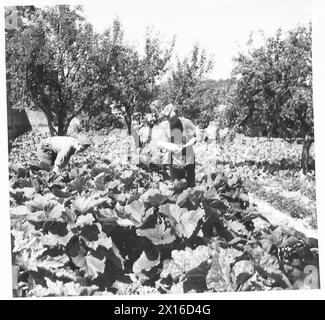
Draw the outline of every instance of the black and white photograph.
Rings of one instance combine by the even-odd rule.
[[[12,278],[12,297],[17,298],[46,297],[135,296],[209,294],[248,292],[316,290],[320,288],[318,210],[316,206],[316,178],[319,164],[315,156],[313,80],[313,29],[312,0],[246,0],[186,1],[112,0],[107,2],[53,3],[3,6],[5,49],[6,103],[7,113],[6,122],[8,149],[8,200],[3,213],[10,217],[10,242]]]

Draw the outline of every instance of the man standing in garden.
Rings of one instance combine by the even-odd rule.
[[[189,187],[195,187],[195,156],[193,146],[196,141],[195,127],[191,120],[179,116],[176,107],[172,104],[168,104],[161,113],[161,120],[167,120],[166,125],[162,126],[161,138],[157,143],[157,147],[164,149],[168,152],[168,162],[172,181],[186,179],[187,185]]]
[[[50,170],[53,166],[53,173],[59,174],[62,168],[64,168],[68,163],[72,155],[78,152],[82,152],[91,145],[90,141],[86,138],[82,137],[78,139],[78,140],[72,137],[64,136],[53,136],[55,137],[50,137],[44,140],[38,145],[37,150],[37,154],[39,161],[39,167],[45,170]]]

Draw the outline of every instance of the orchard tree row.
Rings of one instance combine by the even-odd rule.
[[[61,5],[42,9],[31,6],[15,7],[18,23],[15,29],[6,29],[6,54],[8,101],[14,108],[25,108],[42,111],[46,115],[51,135],[65,135],[71,120],[77,116],[82,116],[90,126],[95,123],[97,128],[111,126],[126,125],[130,134],[132,117],[136,113],[143,116],[149,112],[151,103],[158,99],[162,104],[172,102],[179,107],[180,112],[202,127],[206,127],[210,121],[216,121],[218,125],[231,127],[248,135],[258,135],[291,139],[300,139],[303,143],[302,166],[307,169],[309,148],[313,140],[314,133],[313,129],[311,25],[299,25],[286,34],[279,29],[275,35],[264,39],[263,45],[256,46],[253,40],[249,39],[247,52],[240,52],[234,59],[234,65],[231,78],[217,81],[208,78],[213,66],[213,59],[196,44],[186,58],[179,58],[174,51],[175,37],[163,42],[160,35],[153,30],[148,28],[145,33],[144,48],[135,47],[126,41],[121,23],[117,17],[109,29],[101,33],[96,32],[83,16],[82,7]],[[7,16],[13,13],[7,8]]]

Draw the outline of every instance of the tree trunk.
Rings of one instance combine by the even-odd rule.
[[[66,135],[68,127],[68,125],[65,126],[63,120],[59,120],[58,123],[58,136],[62,136]]]
[[[61,104],[57,113],[58,125],[58,134],[59,136],[63,136],[66,135],[68,127],[68,122],[65,126],[65,121],[64,121],[66,117],[66,113],[65,112],[66,108],[64,104]]]
[[[62,127],[59,131],[58,129],[58,136],[65,136],[67,133],[67,129],[63,127],[63,129]]]
[[[52,119],[53,120],[51,116],[49,114],[45,114],[47,119],[48,126],[50,135],[52,138],[55,134],[55,129],[52,123]]]
[[[132,113],[133,111],[130,105],[128,104],[124,104],[126,105],[122,106],[122,111],[124,108],[124,115],[123,115],[127,128],[128,135],[132,135],[132,129],[131,131],[132,123]]]
[[[128,123],[127,124],[128,135],[131,135],[131,125],[132,124]]]
[[[301,169],[303,169],[303,172],[306,173],[309,169],[309,153],[312,142],[313,144],[314,139],[311,137],[307,135],[304,140],[303,143],[302,153],[301,162]]]
[[[131,117],[129,115],[125,115],[124,117],[125,121],[127,127],[128,135],[131,135],[132,131],[131,133],[131,125],[132,125],[131,121]]]

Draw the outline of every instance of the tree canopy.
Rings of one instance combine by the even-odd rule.
[[[78,9],[67,6],[57,6],[45,9],[37,9],[28,22],[28,26],[22,30],[15,32],[7,40],[6,56],[7,60],[7,78],[10,84],[9,97],[10,102],[17,108],[27,108],[43,111],[47,117],[51,134],[55,133],[61,135],[65,133],[71,120],[82,111],[99,103],[108,89],[108,85],[100,81],[101,62],[98,58],[98,54],[100,38],[93,30],[91,25],[85,22],[84,18],[79,14]]]
[[[238,123],[245,129],[258,126],[261,134],[265,135],[288,138],[297,137],[304,137],[308,135],[313,135],[312,76],[312,52],[311,23],[307,26],[299,26],[292,30],[286,35],[279,29],[275,36],[267,38],[263,46],[259,47],[253,47],[253,41],[249,42],[250,47],[247,54],[241,53],[234,59],[235,65],[233,73],[237,80],[232,103],[237,112]]]
[[[199,104],[197,99],[203,99],[203,91],[206,98],[209,86],[208,82],[204,83],[213,67],[213,61],[210,56],[196,44],[193,48],[189,55],[182,59],[177,58],[176,64],[172,70],[167,82],[161,87],[160,97],[164,103],[173,103],[178,106],[181,115],[185,115],[193,120],[197,119],[202,110],[201,100]],[[209,98],[212,102],[213,98],[211,94]]]
[[[157,96],[158,88],[158,82],[166,72],[168,63],[171,57],[174,45],[174,40],[165,43],[149,29],[146,29],[144,53],[142,54],[123,40],[123,30],[120,22],[117,18],[114,22],[115,37],[119,38],[118,55],[115,61],[114,68],[109,80],[111,84],[109,95],[116,109],[120,112],[124,119],[130,134],[132,115],[136,112],[142,115],[150,111],[150,105]]]
[[[166,71],[166,67],[171,56],[175,40],[165,44],[149,28],[146,32],[144,54],[140,54],[138,50],[127,43],[124,39],[123,27],[117,17],[113,22],[112,27],[101,34],[94,32],[92,26],[86,22],[83,16],[81,7],[73,7],[62,5],[44,9],[37,8],[25,18],[23,28],[8,32],[6,56],[7,63],[8,99],[15,108],[27,108],[44,112],[47,118],[51,134],[65,135],[71,120],[81,113],[85,114],[94,115],[100,112],[107,117],[112,111],[112,104],[121,114],[130,130],[131,116],[135,111],[146,112],[157,91],[157,82]]]
[[[247,52],[241,52],[234,59],[234,66],[231,79],[217,80],[209,79],[209,74],[213,67],[213,60],[198,44],[194,45],[192,51],[182,59],[176,57],[176,63],[172,65],[173,52],[175,39],[165,42],[151,29],[146,29],[143,50],[129,44],[125,39],[122,25],[117,17],[110,28],[102,33],[96,33],[82,15],[82,8],[62,5],[42,9],[32,6],[16,7],[19,20],[16,29],[6,28],[6,51],[8,103],[16,108],[26,108],[43,111],[47,118],[51,134],[65,135],[71,119],[81,114],[90,122],[94,119],[98,127],[108,124],[124,121],[130,133],[132,115],[137,114],[144,115],[151,111],[150,106],[153,101],[160,98],[161,104],[172,103],[177,104],[181,115],[185,115],[199,125],[206,127],[211,120],[216,120],[223,125],[234,126],[248,134],[288,138],[304,138],[313,135],[311,25],[300,25],[285,34],[280,28],[273,37],[264,38],[264,44],[257,47],[250,38]],[[220,105],[226,106],[222,113],[217,112]]]

